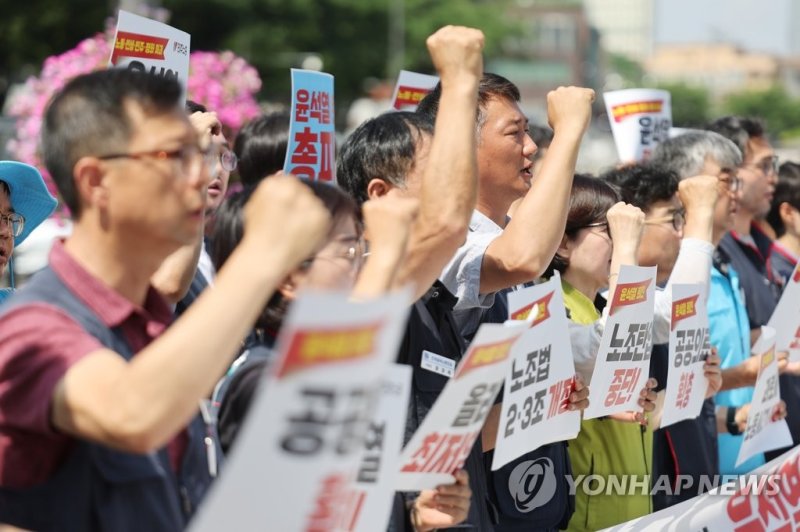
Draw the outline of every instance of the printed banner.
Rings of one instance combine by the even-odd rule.
[[[686,419],[694,419],[700,414],[708,387],[708,379],[705,377],[703,367],[710,352],[710,337],[708,320],[702,284],[677,284],[672,286],[672,315],[669,345],[669,366],[663,412],[660,427],[662,428]]]
[[[262,389],[257,395],[224,470],[194,520],[193,530],[206,532],[223,530],[254,531],[265,529],[310,531],[346,529],[352,517],[350,504],[356,494],[354,482],[364,457],[363,448],[369,425],[374,416],[380,384],[374,376],[383,374],[394,359],[404,331],[410,302],[410,291],[403,292],[362,303],[349,302],[347,294],[327,295],[304,294],[293,304],[277,342],[278,357],[265,376]],[[396,415],[404,420],[406,413],[404,409]]]
[[[672,123],[671,100],[669,91],[653,89],[627,89],[603,93],[611,128],[620,161],[624,163],[635,161],[639,162],[649,159],[658,143],[668,139]]]
[[[292,101],[289,142],[283,170],[287,173],[313,180],[334,182],[336,173],[335,166],[334,81],[334,77],[330,74],[307,70],[291,69],[292,81]]]
[[[776,353],[776,337],[774,328],[763,326],[761,330],[761,334],[753,349],[754,356],[760,356],[760,366],[747,419],[747,424],[737,460],[736,467],[740,465],[753,455],[789,446],[793,444],[786,420],[772,421],[772,415],[780,400],[779,375]]]
[[[501,416],[491,470],[496,470],[520,456],[546,444],[576,437],[580,429],[580,411],[568,411],[569,397],[574,387],[575,371],[560,278],[557,274],[548,282],[508,293],[510,319],[524,320],[531,325],[519,338],[511,350],[511,365],[507,366]]]
[[[369,532],[386,529],[390,517],[395,488],[399,457],[402,449],[413,368],[407,365],[391,364],[382,379],[376,415],[370,424],[357,474],[355,494],[352,503],[352,516],[346,530],[356,532]]]
[[[418,104],[427,94],[433,90],[439,81],[439,77],[403,70],[401,70],[394,91],[392,100],[394,109],[405,111],[416,111]]]
[[[607,319],[590,384],[590,405],[584,412],[584,419],[592,419],[620,412],[641,410],[637,403],[648,376],[651,353],[654,310],[655,267],[640,267],[623,265],[620,269],[615,293],[609,301],[610,311]]]
[[[785,287],[778,303],[767,325],[776,330],[776,351],[788,351],[790,362],[800,362],[800,304],[797,303],[800,299],[800,264],[798,264]]]
[[[109,62],[109,67],[123,67],[175,78],[179,81],[183,89],[183,99],[185,103],[189,72],[190,34],[167,25],[120,9],[112,53]]]
[[[430,411],[403,451],[400,462],[400,473],[395,488],[400,491],[417,491],[455,482],[453,473],[462,467],[476,440],[502,386],[512,346],[527,325],[522,322],[516,324],[482,324],[470,347]]]
[[[800,448],[796,447],[781,456],[749,473],[716,487],[709,492],[653,514],[606,529],[613,532],[654,531],[683,532],[687,531],[708,532],[727,532],[731,531],[748,532],[774,531],[787,532],[800,530]]]

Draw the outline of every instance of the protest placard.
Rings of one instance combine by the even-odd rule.
[[[789,351],[789,361],[794,362],[800,361],[800,304],[797,303],[800,299],[800,263],[795,268],[784,289],[780,299],[767,325],[776,330],[776,351]]]
[[[292,69],[292,102],[288,146],[283,168],[284,172],[309,179],[330,182],[335,181],[335,144],[334,101],[334,77],[330,74],[308,70]]]
[[[409,111],[415,111],[419,103],[427,94],[433,90],[439,81],[439,77],[403,70],[401,70],[395,87],[392,99],[394,108],[398,110]]]
[[[576,437],[580,429],[580,411],[568,411],[569,397],[574,387],[575,372],[566,315],[561,288],[560,276],[556,273],[548,282],[510,292],[508,298],[510,320],[524,320],[530,327],[521,334],[511,351],[511,364],[507,366],[501,416],[491,470],[496,470],[520,456],[546,444]]]
[[[699,284],[674,284],[672,288],[672,301],[671,326],[669,344],[669,362],[663,413],[661,417],[660,427],[662,428],[686,419],[694,419],[700,414],[708,387],[708,379],[705,377],[703,367],[710,352],[710,335],[703,286]]]
[[[512,346],[527,324],[520,322],[512,325],[494,324],[482,324],[472,343],[434,405],[403,451],[400,462],[400,472],[395,488],[402,491],[416,491],[454,482],[454,473],[462,467],[476,440],[502,386]]]
[[[737,459],[737,467],[751,457],[756,454],[792,445],[792,439],[785,419],[774,421],[772,417],[780,399],[778,362],[776,354],[776,337],[774,328],[763,326],[761,330],[761,334],[753,349],[754,356],[760,356],[759,371],[750,405],[744,437]]]
[[[346,530],[357,532],[371,532],[377,530],[385,530],[390,516],[398,470],[398,462],[402,448],[413,368],[407,365],[392,364],[384,374],[380,388],[377,410],[368,430],[356,478],[355,495],[352,501],[352,516]]]
[[[623,265],[620,269],[615,292],[609,302],[610,308],[590,384],[590,405],[584,412],[584,419],[592,419],[620,412],[641,410],[637,402],[648,377],[652,343],[652,332],[654,312],[654,292],[656,268]]]
[[[668,139],[672,123],[671,100],[669,91],[653,89],[627,89],[618,91],[604,92],[604,98],[607,112],[620,162],[638,162],[649,159],[658,143]]]
[[[369,424],[373,418],[380,381],[374,376],[382,375],[395,356],[403,333],[410,302],[409,291],[361,303],[348,302],[348,295],[303,295],[292,305],[276,344],[279,355],[268,371],[220,477],[194,520],[194,531],[238,530],[344,530],[352,517],[350,504],[355,494],[355,481]],[[405,409],[396,415],[405,417]]]
[[[189,74],[190,52],[190,34],[165,24],[120,9],[109,67],[122,67],[143,71],[177,79],[183,89],[183,101],[185,102]]]

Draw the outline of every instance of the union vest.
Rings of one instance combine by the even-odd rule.
[[[198,414],[187,428],[190,441],[184,453],[179,476],[173,473],[166,448],[147,454],[136,454],[115,450],[103,445],[76,439],[65,461],[47,481],[34,487],[19,490],[0,487],[0,522],[38,531],[90,532],[95,531],[131,532],[146,530],[150,532],[174,532],[184,528],[210,485],[213,476],[209,471],[206,438],[211,438],[212,452],[220,458],[213,431]],[[134,355],[120,330],[108,328],[59,278],[49,267],[41,271],[3,307],[3,314],[14,308],[35,303],[41,303],[57,307],[65,312],[105,346],[129,360]]]

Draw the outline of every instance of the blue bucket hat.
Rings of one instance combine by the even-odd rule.
[[[40,173],[36,168],[30,165],[14,161],[0,161],[0,180],[7,184],[10,191],[10,202],[13,210],[24,217],[24,227],[22,233],[14,239],[15,247],[21,244],[34,229],[52,214],[57,205],[57,200],[50,194]]]

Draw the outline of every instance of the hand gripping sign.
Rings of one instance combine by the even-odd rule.
[[[628,266],[622,265],[615,292],[609,302],[610,308],[590,384],[590,405],[584,412],[584,419],[592,419],[620,412],[640,410],[637,402],[648,377],[652,343],[652,331],[654,312],[654,291],[656,268]]]
[[[400,461],[400,473],[395,488],[400,491],[415,491],[434,488],[438,485],[454,482],[454,473],[462,467],[482,428],[486,418],[502,385],[512,346],[527,325],[522,322],[509,326],[498,324],[482,324],[472,343],[434,405],[403,451]]]
[[[277,343],[279,355],[267,372],[224,470],[194,522],[196,531],[236,530],[241,531],[279,530],[310,531],[346,529],[351,516],[350,503],[354,494],[354,481],[363,458],[363,445],[373,414],[380,382],[375,376],[383,373],[394,358],[403,333],[410,297],[408,291],[362,303],[351,303],[346,295],[303,295],[294,303]],[[405,408],[396,416],[405,420]]]
[[[668,139],[672,119],[670,94],[668,91],[652,89],[628,89],[603,93],[609,120],[620,162],[642,161],[649,159],[658,143]]]
[[[357,532],[371,532],[377,530],[385,530],[390,516],[398,470],[398,461],[402,448],[406,419],[404,414],[407,410],[411,387],[412,367],[407,365],[391,364],[382,378],[376,413],[369,426],[357,474],[355,490],[351,502],[351,518],[345,530]]]
[[[605,529],[607,531],[621,532],[656,531],[682,532],[689,531],[725,532],[729,531],[748,532],[778,531],[785,532],[800,530],[800,448],[795,447],[779,457],[747,474],[735,478],[710,475],[700,477],[700,482],[707,486],[707,493],[655,513]]]
[[[753,348],[754,356],[760,356],[759,371],[748,415],[744,437],[737,459],[736,467],[751,457],[756,454],[792,445],[792,440],[786,420],[772,421],[772,415],[780,400],[778,363],[775,348],[775,330],[770,327],[763,326],[761,330],[761,335]]]
[[[439,77],[403,70],[401,70],[394,91],[392,100],[394,109],[405,111],[415,111],[420,102],[427,94],[433,90],[439,81]]]
[[[545,283],[509,293],[508,298],[510,320],[524,320],[531,327],[524,331],[511,350],[511,363],[507,368],[500,422],[492,466],[492,470],[496,470],[518,457],[543,445],[576,437],[580,429],[580,412],[568,411],[569,398],[574,386],[575,371],[559,275],[555,275],[551,280]]]
[[[179,81],[183,90],[183,101],[185,101],[189,72],[190,35],[165,24],[126,11],[120,10],[113,48],[108,67],[123,67],[175,78]]]
[[[800,299],[800,263],[795,268],[767,325],[775,329],[776,333],[776,351],[788,351],[790,362],[800,362],[800,304],[797,303]]]
[[[708,321],[702,284],[677,284],[672,286],[672,314],[669,347],[669,366],[663,412],[660,427],[662,428],[686,419],[694,419],[700,414],[709,380],[705,377],[703,367],[710,352],[710,341]]]
[[[334,82],[333,76],[326,73],[296,69],[291,69],[292,83],[292,103],[289,140],[283,170],[287,173],[313,180],[334,182],[336,173],[335,168]]]

